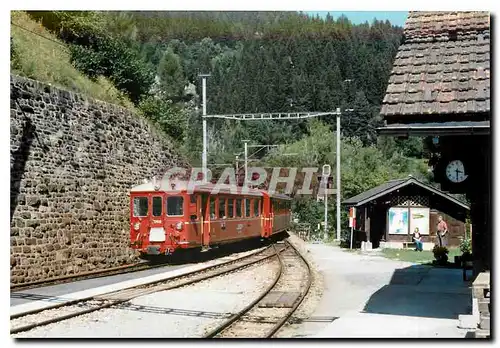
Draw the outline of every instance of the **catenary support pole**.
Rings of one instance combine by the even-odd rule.
[[[248,181],[248,175],[247,177],[248,169],[248,141],[244,141],[244,154],[245,158],[244,167],[244,185],[246,188]]]
[[[324,164],[322,170],[322,183],[324,191],[324,239],[328,238],[328,184],[329,180],[328,180],[331,174],[331,166],[327,164]]]
[[[202,107],[203,129],[203,141],[202,160],[203,182],[207,184],[207,121],[205,116],[207,115],[206,100],[206,79],[211,75],[207,74],[201,74],[200,77],[202,77],[202,103],[203,103]]]
[[[324,230],[325,238],[328,238],[328,200],[327,187],[325,186],[324,205]],[[325,185],[327,185],[328,181],[328,178],[324,178],[327,179],[324,181],[326,181]]]
[[[336,186],[337,190],[336,189],[337,199],[337,209],[336,240],[340,242],[341,236],[341,213],[340,206],[341,206],[340,202],[341,194],[340,161],[340,134],[341,136],[340,127],[340,108],[337,108],[336,112],[337,130],[337,140],[336,163],[336,176],[337,182]]]

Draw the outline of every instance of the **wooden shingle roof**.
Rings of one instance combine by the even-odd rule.
[[[404,179],[398,179],[389,181],[383,184],[368,190],[348,199],[345,200],[341,203],[346,206],[350,206],[359,207],[388,194],[409,185],[416,185],[453,203],[465,209],[469,210],[470,208],[467,204],[444,192],[422,182],[411,176]]]
[[[484,115],[490,113],[490,18],[488,12],[410,12],[404,28],[404,40],[399,49],[393,65],[386,94],[382,104],[381,114],[389,124],[395,118],[401,120],[410,115],[424,122],[427,115],[459,115],[463,119],[474,119],[479,115]]]

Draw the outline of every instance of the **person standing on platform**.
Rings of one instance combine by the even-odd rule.
[[[438,216],[437,233],[438,238],[439,242],[439,246],[443,247],[447,245],[447,240],[448,228],[446,222],[444,221],[442,215]]]

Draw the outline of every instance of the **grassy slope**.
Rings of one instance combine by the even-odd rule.
[[[120,92],[114,86],[110,81],[103,77],[99,77],[95,82],[91,80],[76,69],[70,62],[70,54],[66,45],[47,30],[40,24],[31,19],[24,11],[11,11],[11,20],[15,25],[11,25],[11,34],[16,54],[15,62],[11,61],[11,73],[31,78],[86,95],[101,100],[133,109],[133,104]],[[36,33],[47,38],[41,37],[31,32]],[[33,31],[30,32],[21,28]]]

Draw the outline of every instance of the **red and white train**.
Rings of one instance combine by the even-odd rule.
[[[271,194],[263,190],[253,189],[248,189],[244,192],[240,186],[236,191],[231,192],[228,188],[222,189],[216,194],[212,193],[215,185],[211,184],[198,185],[189,193],[185,185],[167,189],[164,182],[156,184],[150,182],[132,188],[130,194],[130,244],[132,248],[138,250],[143,258],[149,255],[168,255],[182,249],[205,249],[218,245],[237,242],[258,237],[265,239],[287,230],[291,220],[291,198],[281,194]]]

